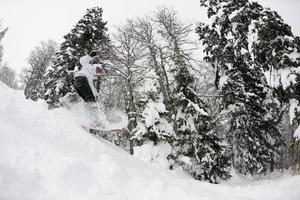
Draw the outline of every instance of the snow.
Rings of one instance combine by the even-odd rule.
[[[158,200],[183,199],[196,200],[200,199],[207,200],[243,200],[247,199],[256,200],[299,200],[300,194],[300,176],[285,176],[274,179],[267,179],[258,181],[241,178],[232,179],[233,182],[229,182],[217,185],[197,181],[184,174],[179,174],[159,166],[165,163],[160,155],[166,154],[170,150],[164,143],[154,151],[150,150],[155,147],[150,145],[143,152],[136,149],[136,158],[132,156],[108,142],[94,137],[82,129],[79,124],[82,119],[71,111],[65,109],[47,110],[47,105],[41,101],[36,103],[25,99],[21,91],[15,91],[8,88],[2,83],[0,84],[0,200],[58,200],[62,199],[83,200],[103,199],[108,200]],[[149,164],[149,156],[144,162],[138,158],[145,158],[151,153],[155,159],[151,159],[155,164]]]
[[[299,60],[300,58],[300,53],[298,53],[297,49],[294,49],[294,51],[288,54],[285,53],[284,55],[288,57],[290,57],[288,58],[292,60],[290,61],[296,62],[298,58]]]
[[[153,142],[149,142],[142,145],[143,146],[138,146],[134,148],[134,157],[138,158],[143,161],[149,163],[150,163],[154,166],[158,167],[159,168],[168,169],[169,165],[169,163],[167,159],[166,159],[169,154],[171,153],[172,147],[166,142],[162,142],[157,145],[154,145]]]
[[[237,16],[240,12],[242,12],[244,8],[242,7],[238,10],[234,10],[228,17],[228,18],[231,22],[233,18]],[[225,3],[224,5],[226,5]]]
[[[219,87],[222,88],[226,85],[224,84],[227,84],[228,78],[226,75],[222,75],[220,78],[219,83]]]
[[[202,108],[200,108],[198,104],[194,103],[191,101],[189,101],[187,107],[191,107],[190,106],[192,107],[198,112],[202,115],[207,116],[208,116],[208,113]]]
[[[294,99],[291,99],[289,103],[290,105],[289,110],[290,124],[292,124],[294,119],[295,119],[296,115],[295,113],[300,111],[300,108],[298,100]],[[293,135],[295,136],[293,137],[300,139],[300,126],[298,126]]]
[[[162,101],[162,97],[157,101],[159,102],[155,102],[151,100],[148,101],[144,110],[142,114],[142,116],[144,120],[139,122],[134,132],[135,132],[135,138],[140,139],[146,133],[148,129],[151,129],[159,138],[163,138],[165,136],[170,136],[174,133],[172,125],[167,120],[163,115],[167,115],[167,111],[164,104],[159,101]]]
[[[126,114],[119,110],[115,109],[107,111],[106,110],[105,114],[108,121],[113,122],[113,124],[111,123],[108,124],[109,127],[106,128],[111,129],[121,129],[127,126],[128,122],[128,118]]]
[[[248,40],[247,43],[248,41],[248,50],[251,54],[251,58],[254,59],[253,46],[254,44],[258,42],[258,32],[256,28],[256,24],[257,22],[256,20],[252,20],[248,28],[248,32],[247,36]]]
[[[144,112],[145,114],[145,122],[147,127],[153,126],[158,119],[160,119],[160,118],[159,114],[167,112],[165,108],[165,105],[161,102],[154,102],[150,101],[147,105]]]
[[[290,99],[289,104],[290,105],[289,112],[290,124],[293,124],[293,120],[294,120],[296,116],[295,112],[299,112],[300,110],[300,108],[298,100],[294,99]]]
[[[266,78],[268,83],[271,87],[275,87],[275,88],[281,85],[282,85],[283,89],[287,89],[291,84],[295,84],[296,83],[297,73],[299,73],[300,71],[299,69],[289,68],[291,67],[287,67],[282,69],[276,70],[274,69],[264,72]]]
[[[298,126],[294,133],[294,137],[298,139],[300,139],[300,126]]]

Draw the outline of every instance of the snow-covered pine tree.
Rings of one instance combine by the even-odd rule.
[[[208,181],[213,183],[217,183],[222,179],[227,179],[230,177],[229,172],[231,168],[230,158],[226,151],[225,145],[214,131],[212,121],[206,110],[206,107],[193,88],[194,84],[194,79],[191,75],[185,62],[177,46],[173,59],[176,69],[174,69],[176,85],[174,99],[174,125],[176,133],[175,139],[173,143],[173,149],[172,153],[169,157],[171,163],[177,165],[181,163],[184,169],[194,176],[195,179]]]
[[[235,168],[241,173],[260,174],[272,169],[275,157],[278,152],[278,148],[281,143],[281,134],[280,134],[274,117],[271,112],[272,110],[272,101],[268,100],[269,90],[263,81],[257,78],[263,76],[259,68],[255,67],[251,68],[245,64],[243,60],[236,60],[236,62],[230,70],[225,74],[228,74],[228,80],[222,90],[222,94],[229,93],[223,100],[223,105],[231,111],[231,121],[228,138],[232,147],[233,160],[232,161]]]
[[[289,97],[289,106],[290,114],[289,112],[290,123],[292,123],[294,127],[298,127],[299,128],[294,129],[293,138],[296,134],[296,129],[300,130],[299,129],[300,121],[300,79],[300,73],[295,73],[292,75],[296,75],[295,82],[296,83],[291,84],[286,90],[282,90],[281,92],[284,96],[285,93],[286,98],[284,99],[288,99]],[[295,37],[294,43],[296,47],[294,52],[299,52],[300,52],[300,37]],[[296,69],[300,68],[300,53],[299,53],[299,57],[293,58],[296,59],[296,60],[298,68]],[[297,106],[293,105],[293,102],[297,103]],[[295,118],[293,117],[294,115],[295,117]],[[296,55],[298,54],[293,54]],[[294,113],[295,115],[292,114]]]
[[[140,115],[141,116],[137,116],[138,121],[136,127],[133,131],[133,137],[140,145],[151,140],[155,145],[164,140],[169,142],[174,135],[172,123],[168,121],[168,112],[163,101],[163,96],[159,88],[159,84],[154,81],[153,85],[149,87],[144,98],[138,102],[139,106],[142,111]]]
[[[72,96],[75,92],[72,86],[73,82],[73,76],[67,71],[73,70],[75,66],[80,67],[79,60],[81,56],[88,54],[93,50],[97,50],[99,57],[104,60],[108,58],[108,53],[110,50],[110,42],[106,26],[107,23],[102,21],[102,8],[97,7],[88,9],[86,13],[83,17],[74,27],[68,34],[64,36],[65,41],[61,44],[60,49],[56,55],[53,62],[51,66],[47,68],[46,79],[45,88],[46,86],[46,91],[44,98],[50,106],[48,107],[53,107],[60,106],[61,102],[59,101],[64,97]]]
[[[299,37],[295,37],[293,34],[290,26],[284,22],[277,12],[264,8],[258,6],[260,13],[260,17],[251,21],[251,32],[250,36],[253,38],[257,38],[257,40],[250,40],[249,46],[252,47],[251,57],[252,57],[254,63],[262,68],[267,77],[268,84],[273,88],[281,104],[281,111],[288,113],[291,124],[294,130],[300,123],[300,109],[296,109],[291,112],[287,112],[295,107],[295,105],[300,106],[299,86],[300,84],[300,52]],[[292,136],[295,133],[291,132]]]
[[[253,29],[257,21],[265,19],[262,13],[263,8],[257,3],[246,0],[235,1],[215,0],[201,0],[201,5],[207,7],[208,11],[208,16],[212,21],[211,25],[200,24],[197,30],[201,40],[205,47],[205,51],[207,55],[205,59],[213,65],[216,69],[216,87],[220,86],[221,92],[224,96],[222,103],[225,108],[231,113],[231,126],[228,135],[228,139],[232,147],[232,157],[234,167],[241,173],[250,173],[252,174],[265,172],[272,168],[271,166],[281,140],[281,136],[276,126],[278,120],[275,115],[270,115],[271,111],[276,110],[272,106],[276,105],[276,101],[270,100],[275,97],[267,82],[262,66],[254,60],[254,52],[253,47],[256,42],[260,41]]]

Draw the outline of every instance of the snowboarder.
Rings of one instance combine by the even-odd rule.
[[[92,122],[88,125],[91,127],[97,127],[101,126],[101,125],[98,114],[99,114],[99,110],[97,102],[98,97],[98,93],[93,83],[95,78],[96,77],[102,74],[103,70],[103,68],[101,64],[92,64],[91,62],[96,55],[97,54],[94,50],[89,54],[91,55],[86,55],[80,58],[81,69],[79,71],[77,66],[74,71],[74,87],[77,92],[82,99],[87,103],[87,108],[89,111],[91,116]]]
[[[93,82],[95,77],[101,75],[103,70],[103,69],[101,64],[91,64],[92,59],[96,56],[96,53],[97,52],[93,51],[89,54],[91,55],[86,55],[80,58],[81,69],[80,70],[75,72],[74,77],[75,78],[74,83],[74,87],[80,97],[82,97],[84,101],[88,103],[92,102],[96,102],[98,94],[94,86]]]

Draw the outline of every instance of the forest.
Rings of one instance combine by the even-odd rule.
[[[0,45],[0,80],[12,88],[24,91],[25,97],[31,101],[46,101],[50,110],[54,110],[63,107],[68,109],[83,101],[74,90],[74,75],[71,71],[80,66],[79,59],[93,51],[97,51],[97,59],[93,62],[103,64],[105,73],[93,80],[99,95],[98,102],[104,113],[113,109],[120,110],[126,114],[128,122],[115,144],[132,154],[132,148],[151,143],[155,146],[163,143],[171,146],[171,152],[166,156],[170,170],[181,168],[197,180],[215,183],[230,179],[232,170],[239,174],[260,177],[274,172],[299,174],[300,168],[300,92],[300,38],[294,35],[290,27],[277,12],[263,6],[256,2],[245,0],[234,1],[218,0],[200,0],[199,6],[206,8],[209,23],[192,24],[179,18],[175,8],[161,7],[149,14],[127,20],[127,22],[111,31],[102,17],[106,11],[99,6],[87,9],[85,14],[64,37],[64,41],[60,44],[52,40],[41,42],[28,56],[29,67],[24,68],[20,76],[20,82],[17,82],[18,76],[7,64],[2,62],[3,47]],[[0,42],[9,28],[0,26]]]

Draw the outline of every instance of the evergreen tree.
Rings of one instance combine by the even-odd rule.
[[[232,155],[234,167],[241,173],[263,173],[270,169],[274,158],[277,153],[278,147],[281,142],[281,136],[276,126],[278,119],[278,115],[271,114],[279,108],[278,102],[270,100],[277,96],[269,86],[265,74],[266,69],[261,65],[256,57],[258,48],[257,43],[263,40],[259,36],[264,34],[259,25],[265,18],[264,12],[271,12],[255,2],[248,2],[248,0],[231,1],[219,0],[201,0],[201,5],[208,8],[208,17],[213,20],[211,25],[200,24],[197,31],[200,36],[200,39],[205,46],[205,51],[207,55],[206,60],[211,63],[216,69],[216,86],[221,88],[221,92],[224,96],[222,103],[224,109],[228,109],[231,114],[231,127],[227,138],[232,146]],[[261,45],[259,49],[264,49]]]
[[[91,9],[87,9],[86,13],[83,17],[74,27],[68,34],[64,36],[65,41],[61,44],[60,49],[56,54],[53,62],[51,66],[47,68],[46,78],[46,82],[45,86],[47,91],[44,96],[44,98],[48,103],[50,107],[60,106],[63,97],[73,96],[75,93],[73,86],[73,78],[72,74],[68,73],[69,70],[73,70],[76,65],[80,67],[79,60],[83,55],[88,54],[93,50],[97,50],[99,57],[103,60],[108,59],[108,55],[110,43],[110,41],[107,33],[106,22],[103,22],[102,17],[102,8],[96,7]]]
[[[174,111],[176,137],[173,146],[173,153],[168,157],[176,163],[174,164],[182,162],[183,168],[193,175],[196,179],[208,181],[216,184],[221,179],[227,179],[231,176],[229,175],[230,167],[230,162],[229,157],[226,153],[225,146],[213,130],[213,124],[211,119],[206,110],[206,106],[193,89],[194,79],[191,75],[183,58],[179,52],[178,47],[175,51],[174,59],[174,63],[176,67],[175,74],[176,87],[175,90],[174,103],[175,113]],[[189,160],[187,163],[186,158]]]
[[[223,93],[231,93],[223,99],[224,106],[230,110],[232,115],[228,139],[232,145],[233,161],[234,167],[241,173],[245,173],[250,172],[251,174],[258,173],[262,173],[268,171],[272,166],[280,144],[281,144],[281,135],[278,130],[274,116],[272,116],[272,102],[268,98],[269,91],[265,83],[257,78],[263,76],[258,68],[249,69],[249,67],[242,61],[237,60],[233,68],[227,72],[228,76],[228,82],[224,84]]]
[[[288,103],[290,99],[297,97],[297,91],[294,86],[298,84],[297,77],[299,74],[300,58],[299,37],[294,36],[289,25],[285,23],[278,13],[262,6],[255,2],[248,2],[248,0],[239,1],[239,3],[233,2],[225,3],[222,1],[201,1],[202,5],[208,7],[208,15],[216,17],[211,27],[207,26],[201,25],[197,32],[211,32],[211,34],[205,36],[201,34],[200,38],[207,46],[206,51],[209,55],[206,59],[214,62],[217,72],[216,84],[218,83],[221,75],[220,70],[220,66],[226,66],[226,60],[232,60],[234,55],[228,53],[231,51],[239,53],[233,49],[238,45],[230,45],[235,42],[240,45],[244,42],[243,51],[244,59],[260,68],[266,76],[266,80],[269,86],[272,87],[281,103]],[[220,40],[218,45],[213,44],[216,39]]]
[[[138,122],[136,127],[133,131],[133,136],[138,142],[138,143],[142,144],[148,141],[152,141],[156,146],[160,141],[165,140],[169,141],[173,137],[174,132],[172,124],[168,120],[167,115],[168,117],[168,112],[163,101],[163,97],[157,83],[146,92],[145,98],[139,101],[139,106],[142,107],[142,112],[138,118]]]

